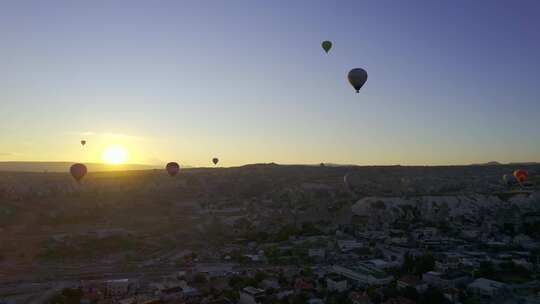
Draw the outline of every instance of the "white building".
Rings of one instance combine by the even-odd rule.
[[[467,285],[471,281],[471,277],[466,273],[460,271],[456,271],[444,273],[434,271],[430,271],[422,275],[422,280],[426,282],[428,285],[437,287],[442,289],[447,288],[454,288]]]
[[[231,264],[200,264],[195,267],[195,272],[202,273],[209,277],[209,278],[216,277],[226,276],[232,272],[233,268]]]
[[[384,260],[378,259],[372,259],[368,261],[367,262],[367,263],[377,268],[385,270],[398,267],[401,265],[400,263],[396,261],[390,262]]]
[[[276,290],[280,288],[280,285],[277,279],[272,278],[269,278],[262,280],[260,286],[266,289],[274,289]]]
[[[333,274],[328,276],[326,280],[327,286],[328,291],[333,291],[342,292],[347,290],[348,288],[348,284],[346,278],[340,275]]]
[[[424,292],[428,288],[428,284],[417,277],[416,276],[406,275],[397,280],[397,285],[398,289],[404,289],[409,287],[415,289],[420,293]]]
[[[388,284],[393,280],[392,276],[387,274],[383,271],[374,267],[364,264],[360,263],[354,267],[345,267],[337,265],[332,266],[332,271],[345,277],[352,280],[364,285],[384,285]]]
[[[483,278],[479,278],[474,281],[467,286],[468,291],[483,297],[490,297],[488,298],[498,297],[504,294],[507,289],[507,285],[503,283]]]
[[[264,298],[265,295],[263,290],[254,287],[248,286],[243,289],[239,292],[240,296],[238,304],[254,304],[261,303]]]
[[[364,247],[364,244],[355,240],[338,240],[337,243],[338,246],[341,251],[344,252],[350,251],[354,249],[358,249]]]
[[[308,256],[319,260],[324,260],[325,256],[325,252],[324,248],[313,248],[308,250]]]
[[[125,295],[129,292],[130,286],[134,283],[127,279],[117,279],[115,280],[109,280],[105,282],[107,294],[111,296],[120,296]]]
[[[424,281],[431,286],[438,286],[440,283],[440,278],[442,275],[442,273],[434,271],[431,271],[424,273],[422,277],[423,281]]]

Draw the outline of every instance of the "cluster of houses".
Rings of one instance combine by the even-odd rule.
[[[473,299],[479,303],[540,303],[540,282],[536,280],[537,265],[534,252],[521,249],[517,241],[512,248],[491,244],[487,241],[435,242],[428,245],[418,242],[400,242],[392,238],[396,231],[364,231],[354,236],[343,233],[307,237],[295,236],[277,244],[249,244],[253,254],[246,253],[246,256],[259,255],[261,259],[243,259],[240,263],[222,255],[221,261],[204,262],[199,261],[182,270],[166,276],[144,276],[126,279],[94,281],[84,281],[72,287],[84,291],[79,303],[117,303],[128,304],[151,303],[238,303],[242,304],[269,303],[335,303],[340,300],[346,303],[426,303],[423,295],[437,292],[445,303],[465,303]],[[268,248],[274,248],[274,254],[287,254],[299,247],[305,249],[306,260],[289,264],[273,263],[267,257]],[[442,232],[433,227],[413,230],[407,238],[430,239],[446,238]],[[199,253],[200,259],[204,259],[205,254]]]
[[[140,281],[118,292],[110,286],[126,284],[122,282],[107,282],[101,292],[101,300],[128,304],[133,303],[334,303],[341,301],[348,303],[429,303],[429,296],[438,295],[440,301],[448,303],[540,303],[540,283],[537,279],[540,243],[534,236],[521,233],[509,233],[503,229],[509,223],[516,224],[516,216],[499,221],[493,214],[487,213],[482,215],[456,217],[450,228],[440,227],[432,222],[416,222],[411,219],[403,229],[403,222],[407,219],[395,220],[384,226],[377,221],[365,222],[359,225],[352,220],[343,224],[328,223],[326,229],[319,227],[320,234],[305,235],[297,231],[284,240],[272,238],[249,240],[238,238],[223,248],[208,252],[197,252],[199,259],[180,276]],[[243,209],[230,208],[220,212],[213,212],[213,216],[219,215],[242,214]],[[248,217],[252,222],[243,229],[252,229],[257,217]],[[261,217],[260,207],[251,211]],[[525,220],[534,222],[535,216],[526,216]],[[277,229],[268,229],[268,234],[276,233]],[[89,298],[86,303],[96,303]],[[202,264],[203,260],[212,263]]]
[[[225,198],[214,199],[210,196],[192,213],[200,233],[208,232],[207,237],[193,242],[202,245],[190,247],[190,262],[178,255],[179,264],[172,263],[177,255],[162,251],[167,258],[141,262],[140,273],[116,279],[82,280],[69,288],[80,291],[80,304],[201,303],[238,303],[242,304],[269,303],[402,303],[540,303],[540,281],[536,281],[540,260],[539,234],[529,230],[540,224],[540,208],[534,207],[540,193],[520,194],[509,202],[493,195],[483,195],[364,197],[355,203],[350,201],[354,191],[369,191],[374,183],[359,183],[356,188],[343,191],[342,187],[312,181],[249,199]],[[134,237],[133,232],[123,229],[102,229],[76,235],[58,234],[51,238],[56,242],[69,244],[82,236],[100,239],[112,236]],[[396,179],[398,193],[424,180]],[[229,240],[225,245],[210,245],[214,232]],[[432,183],[439,187],[455,187],[437,180]],[[162,274],[166,266],[170,273]]]

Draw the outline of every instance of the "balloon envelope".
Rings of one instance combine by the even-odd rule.
[[[518,182],[521,183],[525,182],[527,180],[528,176],[528,172],[522,169],[519,169],[514,171],[513,175]]]
[[[330,41],[323,41],[321,45],[325,52],[328,53],[329,51],[332,47],[332,42]]]
[[[81,144],[83,147],[86,143],[86,140],[81,140]]]
[[[215,166],[219,161],[219,159],[217,158],[213,158],[212,161]]]
[[[179,172],[180,168],[178,164],[179,163],[174,162],[170,162],[166,165],[166,169],[168,173],[170,176],[174,176]]]
[[[86,175],[87,171],[87,169],[85,165],[80,163],[75,163],[77,164],[73,164],[70,168],[70,172],[73,178],[78,182]]]
[[[356,93],[359,93],[359,91],[365,83],[367,81],[368,75],[366,71],[364,69],[360,68],[356,68],[351,70],[350,70],[348,74],[348,79],[350,83],[356,91]]]
[[[365,182],[365,178],[363,174],[360,173],[362,172],[356,171],[352,171],[348,173],[343,177],[343,181],[345,185],[350,191],[361,188],[362,184],[366,183]]]

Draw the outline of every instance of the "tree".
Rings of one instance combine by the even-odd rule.
[[[207,283],[207,280],[205,275],[201,273],[197,273],[194,277],[194,282],[197,284],[203,284]]]
[[[492,263],[488,261],[483,261],[480,263],[480,267],[475,271],[475,275],[473,275],[477,278],[482,277],[487,278],[491,278],[495,275],[495,271]]]
[[[51,304],[79,304],[83,294],[82,291],[83,290],[71,288],[65,288],[58,294],[52,297],[50,301],[48,302]]]
[[[481,299],[477,296],[473,296],[468,298],[464,301],[464,304],[479,304],[481,303]]]
[[[422,296],[419,302],[417,303],[422,304],[440,303],[441,304],[448,303],[447,299],[445,298],[443,294],[439,289],[432,287],[426,290],[426,291]]]
[[[403,270],[408,273],[412,273],[414,271],[415,265],[414,257],[411,254],[407,252],[404,256]]]
[[[294,296],[291,302],[293,304],[306,304],[308,299],[306,294],[302,293],[298,294],[299,295]]]
[[[415,302],[418,302],[419,298],[419,295],[416,289],[412,287],[408,286],[401,292],[402,296],[411,300]]]
[[[230,278],[228,283],[231,288],[236,289],[240,289],[243,281],[242,277],[238,275],[235,275]]]
[[[278,278],[278,282],[280,285],[281,286],[288,286],[290,282],[289,281],[286,276],[284,276],[281,272]]]
[[[267,279],[267,277],[266,273],[262,272],[263,271],[259,271],[255,274],[254,278],[257,283],[258,283],[262,282],[266,277]]]
[[[435,260],[434,256],[430,253],[427,253],[418,258],[416,262],[416,273],[417,275],[421,275],[425,273],[434,269],[435,265]]]
[[[386,208],[386,203],[385,205],[384,201],[378,200],[379,201],[372,202],[370,205],[372,208],[381,210],[385,210]]]
[[[352,304],[352,300],[349,297],[347,292],[344,292],[340,293],[335,293],[330,296],[329,297],[327,303],[340,304]]]
[[[290,236],[294,235],[298,232],[296,228],[294,226],[288,225],[287,226],[281,227],[281,228],[274,237],[274,241],[278,241],[279,242],[288,240]]]

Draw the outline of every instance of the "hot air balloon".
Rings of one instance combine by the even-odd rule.
[[[180,168],[178,164],[179,163],[174,162],[170,162],[166,165],[166,169],[168,173],[170,176],[174,176],[179,172]]]
[[[354,172],[350,172],[344,175],[346,176],[343,177],[343,181],[344,183],[346,188],[350,190],[353,188],[353,182],[357,179],[354,177],[356,177]]]
[[[80,182],[82,178],[86,175],[87,171],[87,169],[85,165],[80,163],[75,163],[77,164],[73,164],[70,168],[70,172],[74,179],[78,182]]]
[[[365,181],[362,174],[358,171],[351,171],[346,174],[343,178],[343,182],[344,182],[346,188],[351,191],[354,191],[360,188]]]
[[[325,52],[328,53],[332,47],[332,42],[330,41],[323,41],[321,45]]]
[[[81,140],[80,142],[82,146],[85,146],[86,142],[86,140]]]
[[[364,69],[360,68],[357,68],[350,70],[348,74],[348,79],[350,83],[354,88],[356,91],[356,93],[359,93],[359,91],[365,83],[367,81],[368,75],[366,71]]]
[[[527,180],[528,176],[528,172],[522,169],[518,169],[513,172],[513,175],[518,182],[519,183],[521,184]]]
[[[509,185],[511,185],[512,181],[507,174],[504,174],[502,178],[504,184]]]
[[[218,165],[216,164],[220,161],[219,160],[218,158],[213,158],[212,161],[214,165]]]

